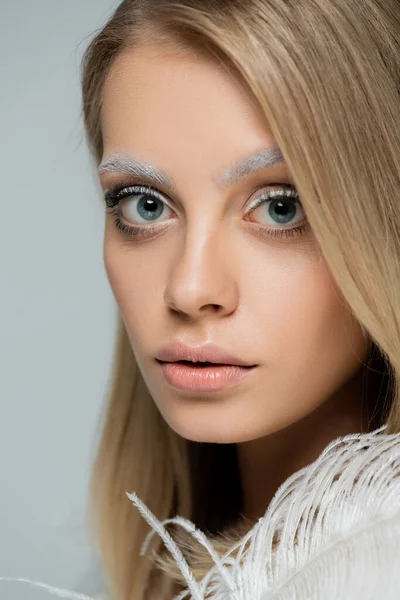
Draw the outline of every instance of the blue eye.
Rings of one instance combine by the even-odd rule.
[[[171,210],[161,194],[156,190],[148,186],[131,186],[124,188],[115,190],[111,189],[105,194],[106,205],[112,208],[118,205],[124,199],[130,198],[134,199],[136,197],[137,201],[128,202],[124,209],[124,213],[128,212],[129,216],[124,216],[131,222],[135,222],[141,218],[144,223],[157,220],[165,212],[165,208]]]
[[[114,186],[107,191],[105,195],[106,206],[114,210],[109,213],[115,216],[115,225],[123,234],[132,238],[146,238],[165,228],[169,224],[168,212],[173,210],[165,200],[164,196],[157,189],[147,185],[135,185],[126,187]],[[304,215],[299,226],[298,213],[304,213],[296,190],[293,185],[282,185],[266,186],[263,193],[250,203],[245,213],[246,215],[258,213],[260,222],[250,221],[257,224],[261,233],[271,238],[299,235],[309,229],[309,223],[305,222]],[[127,203],[123,211],[120,205],[121,201],[128,198],[132,198],[132,202]],[[279,225],[289,225],[297,216],[297,220],[292,227],[279,227]],[[127,225],[120,217],[124,218],[131,223],[136,223],[137,226]],[[263,210],[258,210],[261,206]]]
[[[164,205],[158,200],[145,197],[147,196],[142,196],[137,205],[138,212],[144,219],[148,218],[151,220],[156,220],[162,214],[164,209]]]
[[[160,199],[148,194],[132,194],[132,197],[138,196],[138,201],[131,204],[127,209],[127,214],[131,213],[132,217],[128,216],[128,220],[134,222],[135,220],[135,213],[146,222],[156,221],[165,211],[166,204]]]
[[[245,214],[253,214],[258,212],[258,220],[264,220],[263,225],[291,225],[297,225],[305,221],[305,214],[295,187],[291,186],[287,188],[268,189],[262,194],[257,196],[255,200],[251,202]],[[261,206],[262,210],[258,210]]]
[[[121,187],[117,185],[109,188],[104,197],[106,206],[112,209],[109,213],[116,217],[114,221],[116,227],[125,235],[132,238],[146,238],[152,235],[162,228],[159,223],[144,226],[142,225],[132,227],[121,220],[121,216],[127,218],[129,222],[150,223],[154,222],[167,211],[165,209],[172,210],[165,201],[163,195],[156,189],[151,186],[145,185],[136,185],[125,187]],[[129,198],[133,198],[136,196],[139,200],[132,202],[128,209],[134,215],[127,217],[123,212],[120,206],[121,200]],[[124,212],[127,210],[124,206]]]

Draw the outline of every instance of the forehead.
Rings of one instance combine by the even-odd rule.
[[[101,120],[104,148],[103,158],[114,154],[139,155],[160,165],[171,171],[182,166],[206,172],[214,171],[218,163],[222,166],[266,148],[276,147],[276,143],[265,118],[243,82],[211,60],[191,54],[182,55],[165,48],[150,46],[142,46],[126,52],[117,58],[105,82]]]

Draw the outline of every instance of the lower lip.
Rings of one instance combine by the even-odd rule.
[[[168,383],[176,388],[197,392],[213,392],[229,388],[237,384],[247,377],[254,371],[256,367],[243,367],[234,365],[206,367],[194,367],[180,363],[165,363],[157,361],[161,367],[164,376]]]

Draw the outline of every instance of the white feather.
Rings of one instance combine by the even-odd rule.
[[[142,547],[142,554],[146,551],[149,540],[154,533],[158,533],[175,559],[188,585],[188,589],[176,596],[174,600],[295,600],[400,600],[400,434],[380,435],[386,425],[368,434],[355,434],[338,438],[329,444],[316,461],[289,477],[278,489],[265,514],[224,556],[219,557],[208,538],[188,520],[178,517],[160,522],[135,493],[127,495],[152,528]],[[178,524],[191,533],[195,539],[207,549],[215,564],[200,583],[196,581],[181,551],[163,525],[172,522]],[[94,600],[88,596],[51,587],[41,583],[15,579],[44,587],[53,594],[73,600]]]
[[[0,582],[1,580],[17,582],[22,582],[27,583],[36,587],[40,587],[49,591],[52,595],[69,600],[96,600],[96,599],[83,594],[64,589],[54,587],[41,582],[35,582],[28,579],[22,578],[18,578],[0,577]],[[97,600],[101,600],[103,599],[98,598]],[[5,596],[0,596],[2,598]]]
[[[229,552],[219,559],[204,579],[193,589],[193,579],[188,590],[176,596],[174,600],[206,598],[210,600],[380,600],[400,600],[400,465],[400,434],[380,435],[386,426],[367,434],[355,434],[338,438],[328,445],[315,462],[289,477],[278,489],[265,514],[239,542],[233,545]],[[176,562],[184,575],[189,567],[181,556]],[[195,534],[196,539],[210,551],[211,542]],[[198,534],[191,521],[185,521],[185,528]],[[164,540],[164,535],[158,522],[157,531]],[[136,506],[141,505],[134,496],[130,496]],[[171,519],[167,522],[183,523],[178,519]],[[237,549],[237,555],[234,559],[230,554]],[[276,538],[278,542],[274,550],[273,543]]]

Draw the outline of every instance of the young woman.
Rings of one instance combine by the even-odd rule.
[[[395,476],[398,463],[400,422],[400,5],[392,0],[125,0],[91,43],[84,56],[82,76],[84,123],[104,194],[105,220],[104,259],[107,275],[118,306],[119,329],[112,384],[94,469],[88,513],[101,552],[111,600],[169,600],[190,585],[191,597],[200,598],[195,585],[215,564],[208,550],[176,522],[167,528],[184,555],[172,555],[169,537],[152,536],[151,551],[139,553],[155,519],[186,518],[209,538],[221,557],[274,507],[268,527],[285,518],[273,496],[291,482],[291,506],[307,496],[301,477],[326,448],[339,437],[320,489],[312,488],[315,529],[328,487],[332,504],[336,481],[352,456],[368,447]],[[252,578],[252,586],[231,580],[226,570],[222,577],[230,598],[269,599],[277,587]],[[328,598],[312,586],[301,595],[283,595],[278,598]],[[342,437],[348,435],[349,450],[341,463]],[[314,540],[312,528],[291,540]],[[384,454],[384,439],[391,440],[391,456]],[[365,484],[356,497],[373,492]],[[335,518],[348,509],[341,504]],[[318,581],[316,572],[306,581]]]

